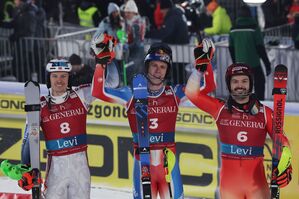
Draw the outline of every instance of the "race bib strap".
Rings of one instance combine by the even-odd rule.
[[[86,134],[82,134],[80,135],[69,137],[63,138],[55,140],[46,141],[46,146],[47,150],[51,151],[55,151],[60,150],[69,149],[83,145],[86,145],[87,143],[87,139]]]
[[[240,146],[236,145],[228,144],[221,143],[221,150],[222,154],[232,155],[241,156],[263,156],[263,147],[251,146]]]
[[[150,137],[149,140],[150,144],[167,143],[173,143],[175,141],[174,136],[174,132],[165,132],[161,133],[150,133]],[[133,133],[133,141],[136,145],[138,142],[138,133]]]

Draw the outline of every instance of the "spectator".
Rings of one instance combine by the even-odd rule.
[[[156,3],[160,3],[160,12],[162,13],[163,23],[160,29],[153,29],[146,34],[148,38],[160,40],[165,43],[172,44],[189,44],[189,35],[186,16],[184,14],[184,10],[180,7],[173,4],[172,0],[161,0]],[[171,74],[172,74],[171,78],[174,78],[170,81],[174,84],[184,84],[185,74],[184,68],[187,63],[173,63]]]
[[[266,69],[266,76],[270,75],[271,71],[271,65],[267,56],[263,40],[262,34],[258,25],[255,19],[251,17],[250,10],[247,5],[243,5],[239,10],[235,25],[231,30],[229,36],[229,49],[233,63],[240,62],[245,63],[251,67],[255,79],[254,83],[254,87],[256,95],[259,100],[264,100],[265,84],[265,78],[264,73],[261,66],[260,57],[263,61]]]
[[[142,71],[143,60],[144,54],[144,45],[143,41],[144,41],[145,30],[146,28],[145,19],[140,16],[138,10],[138,9],[134,0],[130,0],[128,1],[127,1],[124,7],[125,18],[126,26],[126,33],[128,38],[129,54],[127,64],[130,65],[127,69],[127,73],[128,81],[130,84],[132,77],[133,79],[134,74],[139,73]]]
[[[294,18],[294,22],[293,29],[292,38],[294,43],[295,49],[299,49],[299,14],[296,14]]]
[[[77,13],[79,18],[79,22],[80,26],[87,27],[96,27],[99,23],[101,18],[101,14],[97,8],[91,0],[85,0],[81,2],[79,7],[77,9]]]
[[[20,81],[26,81],[24,80],[31,77],[25,77],[24,68],[30,68],[35,65],[24,60],[32,60],[33,53],[34,51],[32,43],[29,43],[21,39],[25,37],[34,37],[36,33],[37,21],[36,9],[30,1],[25,2],[20,0],[14,0],[15,4],[14,13],[13,19],[9,22],[5,22],[1,25],[6,28],[13,28],[13,33],[9,36],[9,40],[14,43],[13,48],[14,55],[13,64],[13,75]],[[28,57],[30,59],[24,59]]]
[[[32,37],[35,35],[36,25],[36,11],[30,2],[30,0],[28,3],[20,0],[15,0],[15,5],[14,16],[11,22],[5,23],[5,27],[11,28],[15,29],[12,35],[10,35],[10,41],[16,41],[23,37]]]
[[[160,3],[160,10],[163,15],[163,23],[160,29],[154,29],[150,31],[147,35],[148,38],[158,39],[162,41],[163,42],[170,44],[188,44],[189,42],[188,30],[187,21],[182,9],[181,9],[173,4],[172,0],[161,0]]]
[[[125,26],[125,22],[123,18],[121,17],[120,13],[120,9],[118,5],[114,3],[109,3],[107,10],[108,12],[108,16],[103,19],[100,23],[96,32],[93,37],[100,34],[101,33],[106,33],[112,36],[117,39],[118,39],[119,42],[117,44],[115,48],[115,60],[114,60],[109,64],[108,68],[114,67],[118,67],[112,71],[116,71],[121,72],[123,71],[122,65],[123,66],[122,60],[124,56],[124,51],[126,51],[126,47]]]
[[[226,11],[226,9],[222,7],[215,1],[211,1],[207,6],[206,9],[207,15],[211,15],[212,17],[212,27],[205,28],[204,31],[205,34],[211,36],[215,35],[228,34],[232,26],[231,20],[229,16]]]
[[[296,14],[299,14],[299,0],[293,0],[291,5],[289,9],[288,16],[287,14],[288,22],[289,23],[294,23],[294,19]]]
[[[15,5],[14,4],[12,0],[4,0],[3,3],[0,4],[3,4],[3,16],[1,13],[1,21],[3,20],[5,22],[10,22],[13,18],[13,13]]]
[[[161,11],[160,2],[157,2],[156,7],[154,11],[154,23],[156,28],[159,29],[160,29],[163,24],[164,18],[164,16]]]
[[[74,86],[79,86],[83,84],[87,84],[92,82],[92,76],[94,72],[94,71],[89,65],[83,64],[80,56],[76,54],[72,54],[69,58],[69,61],[72,66],[71,76],[71,85]]]
[[[28,67],[25,68],[31,67],[30,68],[32,69],[32,73],[36,73],[39,78],[41,78],[37,80],[41,83],[45,83],[44,75],[45,71],[45,65],[44,67],[45,60],[45,56],[40,53],[33,53],[36,52],[45,52],[46,50],[45,42],[42,40],[35,40],[31,43],[33,44],[32,55],[32,62],[30,62]],[[34,33],[34,37],[41,38],[47,37],[46,36],[46,14],[44,9],[42,8],[41,4],[41,0],[32,0],[31,2],[31,6],[32,6],[35,13],[36,24]]]
[[[46,35],[46,31],[45,26],[46,28],[46,13],[41,4],[41,0],[32,0],[32,5],[35,9],[36,19],[36,24],[35,37],[40,37],[38,38],[45,37]]]
[[[280,7],[278,0],[267,0],[266,2],[262,4],[262,8],[265,20],[265,29],[267,28],[276,26],[281,25],[287,23],[286,13],[282,10],[277,9]]]

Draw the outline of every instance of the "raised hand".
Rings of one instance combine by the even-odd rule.
[[[109,35],[105,33],[100,33],[93,38],[91,42],[91,54],[95,56],[96,62],[97,63],[105,65],[111,61],[115,56],[114,47],[116,44],[116,39],[112,36]]]
[[[203,39],[202,43],[197,46],[194,50],[195,64],[196,69],[201,71],[202,72],[206,71],[208,63],[209,65],[213,57],[215,50],[215,46],[211,39]]]

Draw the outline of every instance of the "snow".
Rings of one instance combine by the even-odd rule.
[[[132,191],[130,190],[123,189],[119,189],[107,187],[103,187],[93,184],[91,187],[91,199],[98,199],[100,195],[102,199],[103,198],[107,198],[124,199],[131,199],[132,197]],[[25,194],[29,194],[32,192],[27,192],[23,190],[17,185],[17,181],[12,180],[6,177],[0,177],[0,193],[12,193]]]

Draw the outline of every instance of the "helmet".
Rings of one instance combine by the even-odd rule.
[[[172,51],[170,47],[167,44],[163,43],[155,43],[151,45],[146,55],[144,61],[145,67],[145,71],[146,75],[148,72],[149,62],[152,61],[161,61],[167,63],[168,65],[166,73],[166,78],[169,74],[169,73],[172,63]]]
[[[47,81],[46,83],[48,88],[52,87],[51,86],[50,79],[50,73],[53,72],[66,72],[70,73],[72,69],[72,66],[67,60],[63,59],[52,59],[47,65],[46,67],[47,75],[46,74]],[[70,82],[70,78],[69,77],[68,87],[71,88]]]
[[[226,84],[229,91],[230,93],[231,91],[230,85],[230,81],[232,77],[232,76],[239,75],[245,75],[249,77],[250,83],[249,91],[251,94],[253,87],[253,82],[254,80],[252,72],[249,66],[243,63],[236,63],[232,64],[227,68],[225,76]]]
[[[71,72],[72,67],[70,63],[67,60],[63,59],[52,59],[54,60],[49,60],[51,61],[47,64],[46,69],[46,71],[50,73],[53,72]]]

